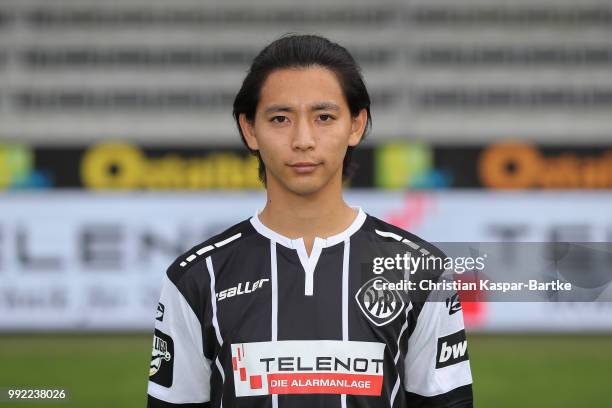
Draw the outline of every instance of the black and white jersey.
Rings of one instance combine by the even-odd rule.
[[[164,279],[156,317],[148,389],[148,407],[169,407],[173,406],[303,408],[322,407],[472,407],[472,381],[462,311],[455,292],[449,291],[437,300],[433,299],[434,290],[423,287],[413,290],[401,287],[401,282],[438,281],[443,272],[399,269],[390,259],[398,260],[400,256],[444,257],[442,251],[418,237],[366,213],[358,206],[358,216],[345,231],[325,239],[316,237],[309,255],[302,239],[290,239],[268,228],[259,221],[258,213],[188,251],[170,266]]]

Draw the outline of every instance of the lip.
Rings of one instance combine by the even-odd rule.
[[[320,163],[308,162],[299,162],[290,164],[288,165],[295,170],[297,173],[302,174],[307,174],[313,172],[319,164]]]

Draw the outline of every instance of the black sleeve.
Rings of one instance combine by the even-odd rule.
[[[416,408],[473,408],[473,399],[472,384],[467,385],[456,388],[446,393],[429,397],[425,397],[414,393],[406,392],[407,407]]]
[[[210,408],[210,402],[200,403],[173,404],[162,400],[157,399],[151,395],[147,395],[147,408],[171,408],[175,407],[186,408]]]

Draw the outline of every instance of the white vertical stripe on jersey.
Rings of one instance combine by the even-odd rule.
[[[408,313],[412,308],[412,303],[410,303],[406,306],[405,313],[405,321],[402,327],[398,337],[397,344],[397,350],[396,354],[394,358],[394,363],[397,364],[400,354],[400,344],[401,338],[408,325]]]
[[[349,268],[350,246],[350,238],[347,238],[344,242],[344,248],[342,270],[342,334],[345,341],[349,340],[348,331],[348,315],[349,281]]]
[[[277,270],[277,261],[276,242],[270,239],[271,283],[271,341],[277,341],[278,317],[278,293]],[[278,408],[278,394],[272,394],[272,408]]]
[[[394,400],[396,396],[397,392],[399,388],[400,381],[399,376],[398,376],[393,388],[391,395],[390,402],[390,407],[392,408],[393,406]]]
[[[206,263],[210,279],[211,300],[212,316],[212,323],[215,330],[216,335],[220,348],[223,344],[223,340],[221,336],[220,330],[217,318],[216,290],[215,285],[215,276],[211,258],[209,255],[206,259]]]
[[[222,379],[222,383],[223,385],[225,381],[225,377],[224,373],[223,368],[217,356],[215,363],[221,375]],[[223,399],[222,401],[223,395],[223,386],[222,384],[221,390],[222,390],[220,402],[220,408],[223,408]]]
[[[401,338],[404,332],[408,326],[408,315],[409,311],[413,308],[412,303],[407,298],[408,302],[405,311],[405,321],[401,328],[400,332],[398,336],[397,345],[397,350],[396,354],[394,358],[394,363],[396,366],[400,355],[400,346]],[[400,383],[399,370],[398,375],[391,395],[390,402],[390,407],[393,407],[394,400],[397,394],[399,387]],[[409,281],[410,277],[410,273],[408,269],[404,269],[404,280]]]
[[[408,313],[412,308],[412,304],[413,303],[409,302],[406,307],[405,312],[405,321],[402,327],[398,336],[397,345],[397,350],[396,354],[394,358],[394,362],[396,366],[400,355],[400,346],[401,338],[404,332],[408,326]],[[398,391],[400,383],[399,370],[398,375],[391,395],[390,402],[390,407],[393,407],[394,400]]]
[[[212,319],[212,323],[215,330],[216,336],[219,343],[219,347],[222,347],[223,343],[217,317],[215,278],[215,276],[211,256],[206,257],[206,263],[209,274],[210,280],[211,297]],[[217,357],[216,361],[216,365],[219,371],[222,378],[222,385],[221,389],[223,390],[223,386],[225,381],[225,377],[221,363]],[[221,403],[220,408],[224,407],[223,406],[222,400],[223,396],[223,392],[221,395]]]
[[[344,240],[344,247],[342,269],[342,341],[349,341],[348,320],[348,309],[349,287],[349,270],[350,248],[350,237]],[[346,408],[346,394],[341,394],[341,408]]]
[[[278,313],[278,293],[277,270],[277,263],[276,242],[271,240],[270,242],[271,266],[271,297],[272,295],[271,304],[271,341],[277,341]]]

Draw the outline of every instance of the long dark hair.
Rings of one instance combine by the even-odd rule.
[[[307,35],[287,34],[267,45],[254,59],[251,66],[233,103],[233,114],[244,145],[259,159],[259,178],[266,185],[265,166],[258,152],[250,149],[247,144],[239,123],[239,116],[244,113],[248,121],[252,123],[255,118],[256,109],[260,96],[260,92],[263,84],[271,72],[278,69],[317,66],[325,67],[336,74],[353,117],[357,116],[362,109],[367,109],[367,122],[362,139],[371,127],[370,98],[358,65],[349,52],[342,46],[323,37],[315,35]],[[351,155],[354,147],[349,145],[343,162],[343,180],[349,179],[352,174]]]

